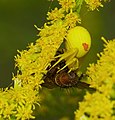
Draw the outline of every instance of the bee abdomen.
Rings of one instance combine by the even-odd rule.
[[[77,82],[75,74],[73,73],[69,74],[71,73],[67,73],[63,71],[62,72],[56,75],[55,80],[56,85],[57,85],[64,88],[65,87],[71,87],[75,85],[76,83],[77,85]]]

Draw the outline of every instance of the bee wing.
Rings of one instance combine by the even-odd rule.
[[[95,88],[91,88],[90,86],[91,85],[84,82],[78,81],[78,83],[74,86],[72,87],[76,87],[80,89],[86,89],[90,91],[95,91],[96,89]]]

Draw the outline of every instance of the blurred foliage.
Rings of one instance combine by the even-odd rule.
[[[35,41],[37,38],[37,31],[34,26],[35,23],[38,27],[40,27],[44,24],[46,20],[46,16],[47,12],[56,6],[57,6],[57,4],[56,0],[53,1],[53,2],[46,0],[0,0],[0,57],[1,55],[0,64],[0,87],[4,87],[8,86],[11,82],[12,74],[12,72],[15,72],[14,67],[14,57],[17,53],[17,49],[21,50],[25,49],[28,44]],[[103,36],[108,39],[112,39],[114,37],[115,33],[115,12],[114,14],[115,8],[115,1],[111,0],[111,2],[106,5],[104,5],[104,8],[100,8],[99,11],[90,12],[86,12],[86,8],[83,8],[81,14],[82,22],[82,26],[83,26],[88,29],[88,30],[92,36],[92,47],[90,51],[86,57],[84,62],[83,63],[83,68],[81,69],[85,70],[89,63],[90,62],[95,62],[97,58],[96,53],[102,51],[103,45],[102,46],[101,36]],[[59,120],[71,120],[75,117],[73,111],[75,111],[78,104],[78,101],[82,100],[83,96],[86,92],[75,88],[75,89],[64,90],[62,89],[51,89],[53,90],[44,89],[41,93],[42,97],[41,98],[41,106],[40,110],[39,108],[35,111],[35,115],[39,115],[36,119],[43,120],[54,120],[52,119]]]
[[[62,88],[63,89],[58,88],[54,89],[50,89],[44,88],[41,92],[41,107],[40,107],[35,111],[36,119],[37,120],[37,119],[42,120],[46,120],[47,117],[47,120],[73,120],[74,118],[74,112],[78,107],[78,103],[80,100],[81,102],[85,93],[85,90],[83,90],[75,88],[64,89]]]

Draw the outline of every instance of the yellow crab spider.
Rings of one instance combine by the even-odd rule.
[[[58,72],[62,70],[66,67],[68,66],[70,70],[69,71],[69,72],[73,70],[75,70],[79,68],[79,58],[83,57],[89,50],[91,45],[91,38],[89,33],[86,28],[79,26],[77,26],[69,30],[67,36],[66,35],[65,46],[65,51],[64,53],[57,56],[54,58],[59,58],[59,59],[51,68],[55,67],[58,63],[64,59],[66,61],[66,65],[59,70]]]

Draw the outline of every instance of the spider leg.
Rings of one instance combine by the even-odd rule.
[[[69,69],[68,73],[70,73],[70,72],[75,70],[79,68],[79,62],[77,58],[72,58],[71,62],[66,63],[68,64]]]
[[[54,56],[55,59],[58,58],[60,59],[50,68],[50,70],[63,60],[65,59],[66,63],[67,64],[58,71],[58,72],[62,70],[73,63],[77,62],[78,63],[78,59],[76,58],[77,52],[78,54],[78,49],[77,48],[67,51],[66,52],[55,57]],[[78,64],[76,65],[78,66]]]
[[[73,70],[77,69],[78,67],[78,59],[76,58],[72,58],[70,62],[66,63],[67,64],[56,72],[58,73],[59,72],[68,66],[76,62],[77,60],[77,67],[71,68],[70,69],[68,72],[68,73],[72,71]]]

